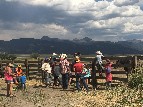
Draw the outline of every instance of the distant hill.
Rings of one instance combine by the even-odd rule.
[[[2,52],[6,52],[12,54],[29,54],[33,53],[46,54],[50,54],[54,52],[57,53],[63,53],[72,54],[75,52],[80,52],[83,54],[95,54],[95,51],[99,50],[105,54],[111,54],[109,55],[118,54],[143,54],[143,42],[138,40],[126,41],[113,42],[107,41],[94,41],[91,39],[87,37],[83,38],[83,39],[65,40],[60,39],[56,38],[51,38],[47,36],[43,36],[41,39],[27,38],[14,39],[9,41],[0,41],[0,51]]]

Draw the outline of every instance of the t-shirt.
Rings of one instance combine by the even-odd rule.
[[[10,67],[6,67],[5,70],[5,80],[11,80],[12,81],[13,80],[13,76],[11,75],[12,71]]]
[[[43,69],[41,70],[47,71],[45,72],[51,73],[51,68],[49,63],[43,63],[41,68]]]
[[[106,64],[105,67],[105,72],[107,73],[111,73],[111,68],[112,64]]]
[[[96,55],[96,63],[98,64],[102,64],[102,59],[103,55]]]
[[[74,64],[74,68],[76,73],[82,73],[83,67],[83,63],[79,62]]]
[[[21,76],[20,79],[21,79],[21,83],[24,84],[26,81],[26,76]]]

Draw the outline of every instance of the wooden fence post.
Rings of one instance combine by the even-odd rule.
[[[29,81],[29,70],[28,61],[29,60],[25,59],[25,63],[26,71],[26,76]]]
[[[94,91],[97,87],[97,80],[96,75],[95,62],[95,58],[92,62],[92,83],[93,89]]]
[[[43,84],[44,80],[43,71],[41,70],[42,64],[42,59],[38,58],[38,71],[41,75],[42,79],[41,77],[42,81]]]
[[[135,73],[135,69],[137,66],[138,61],[137,56],[133,56],[133,64],[132,62],[133,73]]]

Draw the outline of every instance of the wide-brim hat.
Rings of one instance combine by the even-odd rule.
[[[96,54],[101,55],[103,54],[99,51],[97,51]]]
[[[55,56],[58,54],[54,53],[51,55]]]
[[[67,55],[66,54],[62,54],[61,53],[60,58],[64,58],[62,59],[67,58]]]
[[[10,67],[14,67],[15,66],[11,63],[10,62],[8,66]]]
[[[76,61],[77,63],[80,62],[80,59],[77,59]]]

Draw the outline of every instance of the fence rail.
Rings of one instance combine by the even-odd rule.
[[[112,72],[112,74],[119,74],[123,75],[123,74],[127,75],[127,77],[124,79],[128,80],[128,74],[128,73],[132,71],[119,70],[121,71],[117,70],[119,68],[132,68],[129,70],[135,70],[133,69],[137,66],[137,62],[140,60],[143,60],[143,56],[121,56],[123,57],[119,56],[110,56],[108,57],[104,57],[103,60],[104,63],[104,60],[108,59],[112,60],[110,61],[113,62],[113,66],[111,66],[115,68]],[[30,74],[35,71],[41,73],[42,79],[43,81],[43,74],[40,68],[41,68],[42,64],[42,59],[34,60],[34,61],[26,59],[24,60],[16,60],[12,61],[6,60],[2,60],[0,61],[0,65],[1,71],[2,71],[6,64],[6,63],[10,62],[19,65],[17,64],[21,64],[23,69],[26,74],[27,78],[29,79]],[[92,67],[92,71],[94,75],[95,73],[95,75],[92,76],[93,82],[93,84],[95,84],[94,82],[97,82],[97,79],[101,77],[98,77],[96,74],[97,73],[99,72],[97,71],[93,62],[94,58],[92,57],[88,58],[84,57],[85,58],[81,58],[81,62],[82,60],[84,64],[85,63]],[[128,60],[131,62],[129,63],[122,64],[120,63],[115,63],[118,61],[126,61]],[[114,79],[118,79],[116,78],[120,79],[118,77],[114,77]],[[72,60],[73,59],[69,59],[70,63]]]

